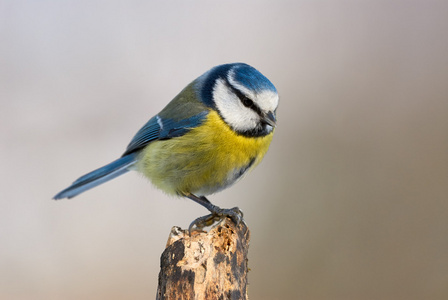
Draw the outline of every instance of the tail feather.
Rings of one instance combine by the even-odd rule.
[[[107,165],[93,171],[79,178],[75,181],[67,188],[63,190],[52,198],[56,200],[66,198],[71,198],[81,193],[117,177],[129,171],[131,166],[133,166],[136,162],[136,154],[133,153],[122,157],[112,162]]]

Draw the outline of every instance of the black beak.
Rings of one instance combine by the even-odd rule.
[[[277,126],[276,125],[276,118],[274,113],[272,112],[268,112],[268,113],[263,115],[263,121],[267,124],[273,127]]]

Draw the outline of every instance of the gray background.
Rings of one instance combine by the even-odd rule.
[[[51,201],[51,197],[79,176],[120,156],[136,131],[192,80],[216,64],[241,61],[260,69],[276,86],[281,96],[277,130],[271,148],[261,166],[236,186],[209,198],[222,207],[240,206],[251,229],[249,293],[252,299],[448,299],[448,6],[444,1],[374,1],[107,1],[0,1],[0,299],[154,299],[161,253],[172,225],[187,226],[192,219],[207,212],[192,201],[167,197],[134,172],[71,200]]]

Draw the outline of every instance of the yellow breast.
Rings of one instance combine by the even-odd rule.
[[[152,181],[154,185],[169,194],[183,195],[187,193],[192,193],[198,195],[207,195],[218,191],[232,184],[244,173],[258,164],[266,153],[273,136],[273,132],[263,137],[247,137],[236,134],[221,118],[216,112],[211,111],[202,125],[193,129],[183,136],[170,139],[152,142],[141,152],[137,169]]]

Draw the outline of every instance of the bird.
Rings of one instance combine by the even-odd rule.
[[[211,213],[196,219],[189,225],[190,232],[193,227],[202,228],[227,217],[238,223],[242,220],[243,214],[239,208],[223,209],[211,203],[206,197],[231,186],[261,162],[271,144],[277,121],[276,115],[279,99],[277,90],[270,80],[252,66],[244,63],[229,63],[216,66],[207,71],[189,84],[156,115],[149,120],[135,135],[120,158],[77,179],[71,185],[55,195],[52,199],[72,198],[86,191],[132,170],[141,173],[151,181],[153,185],[169,195],[189,198],[206,208]]]

